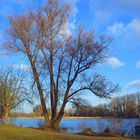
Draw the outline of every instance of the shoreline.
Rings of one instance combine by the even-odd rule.
[[[101,119],[99,118],[108,119],[140,119],[138,118],[120,118],[106,117],[90,117],[76,116],[72,116],[70,117],[64,116],[63,119]],[[28,118],[37,119],[35,118],[39,119],[43,119],[44,117],[8,117],[12,119],[13,118],[13,119],[16,118]]]
[[[82,117],[63,117],[63,119],[75,119],[86,118],[84,119],[89,118],[106,118],[104,117],[84,117],[80,116]],[[11,118],[45,118],[43,117],[8,117]],[[110,117],[105,117],[108,118]]]
[[[11,125],[7,125],[1,124],[0,127],[0,136],[5,140],[9,140],[10,138],[15,140],[19,140],[19,133],[20,135],[20,139],[24,139],[41,140],[50,140],[48,139],[59,140],[57,139],[62,140],[89,140],[94,139],[99,140],[103,139],[110,140],[118,139],[119,140],[132,140],[135,138],[131,137],[126,137],[111,135],[108,136],[108,135],[97,134],[85,135],[79,133],[79,134],[62,133],[59,132],[61,131],[56,131],[49,129],[45,129],[48,131],[43,130],[26,127]]]

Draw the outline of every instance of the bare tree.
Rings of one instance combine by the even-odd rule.
[[[24,80],[25,78],[23,73],[18,71],[19,72],[15,72],[12,68],[8,67],[0,70],[0,110],[2,115],[4,115],[4,123],[7,124],[8,122],[8,115],[10,112],[11,111],[17,107],[26,100],[27,101],[31,101],[28,95],[29,95],[26,88],[25,88],[24,84]]]
[[[65,107],[67,103],[77,98],[88,90],[92,93],[100,97],[108,97],[117,90],[117,86],[115,86],[111,83],[103,76],[96,74],[90,75],[86,74],[94,67],[98,64],[103,63],[106,56],[107,50],[110,40],[106,37],[102,37],[97,41],[92,31],[87,31],[80,27],[75,34],[69,35],[67,34],[66,25],[68,21],[68,17],[70,14],[69,6],[64,4],[60,3],[56,0],[48,0],[48,1],[45,7],[40,7],[37,12],[30,12],[26,15],[18,16],[9,18],[10,24],[11,25],[9,29],[7,29],[7,40],[4,47],[10,51],[19,52],[25,55],[28,59],[31,65],[33,75],[38,91],[46,123],[50,127],[56,129],[59,127],[59,124],[64,114]],[[50,118],[46,105],[50,103],[51,113]],[[46,92],[46,86],[49,90],[49,94],[47,100],[45,100]]]

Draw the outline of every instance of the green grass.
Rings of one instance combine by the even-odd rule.
[[[130,138],[114,137],[110,137],[90,136],[92,137],[88,136],[83,136],[71,134],[65,134],[56,132],[49,130],[40,130],[29,128],[19,127],[12,125],[2,125],[1,123],[0,128],[0,140],[133,140]]]

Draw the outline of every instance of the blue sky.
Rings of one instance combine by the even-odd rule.
[[[114,83],[118,83],[121,88],[119,95],[121,95],[139,90],[140,84],[140,13],[140,0],[129,0],[131,1],[125,0],[62,0],[60,1],[71,3],[72,7],[71,17],[70,21],[67,26],[69,32],[76,29],[79,24],[83,25],[88,29],[92,29],[95,31],[95,35],[98,36],[106,34],[112,37],[113,41],[109,47],[109,57],[104,64],[96,67],[93,71],[95,70],[99,73],[106,75],[108,79],[109,79]],[[3,42],[4,28],[8,26],[7,17],[9,15],[14,15],[21,14],[26,12],[28,8],[32,7],[37,8],[40,4],[44,4],[45,0],[5,0],[1,1],[0,10],[0,41]],[[3,52],[1,52],[0,57],[0,66],[12,64],[16,66],[20,66],[24,69],[28,69],[28,62],[23,56],[19,55],[3,55]],[[95,97],[95,96],[91,97],[87,96],[85,97],[93,104],[101,103],[103,100]]]

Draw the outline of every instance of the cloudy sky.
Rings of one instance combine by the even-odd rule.
[[[71,18],[68,27],[68,31],[71,32],[77,28],[79,24],[83,25],[88,29],[94,29],[96,37],[105,34],[110,36],[113,40],[109,47],[109,57],[104,64],[96,67],[95,70],[99,73],[106,75],[112,82],[117,83],[121,86],[121,90],[119,94],[124,94],[136,91],[138,91],[140,87],[140,0],[82,0],[61,0],[61,1],[70,3],[72,6]],[[40,4],[44,4],[45,0],[5,0],[1,1],[0,8],[0,38],[1,44],[3,41],[4,30],[8,25],[7,16],[12,15],[18,15],[26,13],[27,9],[31,7],[37,8]],[[17,55],[2,55],[5,53],[1,52],[0,57],[0,66],[11,64],[16,67],[22,66],[20,67],[28,71],[28,62],[23,56]],[[95,97],[91,98],[90,99],[91,104],[95,98]],[[100,102],[102,100],[97,98],[96,102]]]

